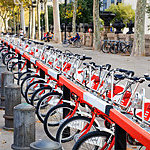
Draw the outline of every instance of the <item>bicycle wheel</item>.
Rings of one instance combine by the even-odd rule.
[[[51,92],[52,88],[49,86],[43,86],[45,87],[41,87],[35,91],[31,97],[30,102],[32,103],[29,103],[35,107],[37,107],[37,104],[41,97],[43,97],[43,95],[44,95]]]
[[[18,85],[21,85],[22,81],[25,79],[25,77],[27,77],[27,76],[31,76],[31,73],[32,75],[36,73],[34,71],[29,70],[25,72],[20,75],[19,78],[17,82]],[[32,73],[33,73],[33,74]]]
[[[68,47],[70,44],[68,40],[64,40],[62,43],[63,47]]]
[[[74,43],[74,45],[75,47],[80,48],[81,46],[81,41],[80,40],[76,40]]]
[[[115,43],[111,45],[110,48],[110,52],[113,54],[117,54],[118,52],[118,48],[119,50],[117,43],[116,45]]]
[[[60,124],[65,120],[64,118],[66,118],[67,119],[69,116],[73,111],[75,107],[68,104],[59,104],[55,106],[50,109],[47,113],[44,120],[44,130],[47,136],[51,139],[55,141],[56,141],[56,133],[58,129]],[[65,110],[68,113],[64,115],[65,114],[63,112],[64,108]]]
[[[34,92],[38,89],[39,89],[42,84],[47,83],[44,81],[39,79],[38,81],[35,81],[29,84],[26,89],[25,92],[25,99],[28,104],[31,104],[31,98]]]
[[[56,137],[57,142],[61,143],[62,147],[65,149],[67,149],[66,146],[67,145],[71,146],[72,144],[72,147],[69,149],[72,149],[73,145],[74,145],[77,140],[88,127],[91,121],[91,118],[90,118],[83,116],[75,116],[71,118],[66,120],[66,121],[61,124],[57,132]],[[96,131],[98,125],[94,122],[90,129],[90,131]]]
[[[85,135],[78,140],[73,147],[73,149],[71,150],[102,150],[100,149],[107,150],[108,148],[108,144],[107,142],[111,135],[110,133],[103,131],[92,131],[94,132],[90,132]]]
[[[37,116],[39,120],[43,123],[46,115],[47,113],[52,107],[57,105],[62,99],[62,94],[57,92],[50,92],[48,93],[47,93],[41,97],[37,104],[36,111]]]
[[[40,76],[36,75],[33,75],[25,77],[21,84],[21,93],[24,98],[25,96],[25,91],[28,85],[34,81],[35,81],[41,78]]]
[[[19,62],[14,63],[11,67],[10,71],[14,74],[14,79],[18,80],[20,76],[23,72],[24,71],[25,73],[25,70],[23,70],[24,68],[25,62],[21,61],[17,61]],[[20,67],[21,69],[19,69],[19,65]]]
[[[6,65],[8,60],[11,58],[13,58],[15,55],[15,53],[9,52],[7,53],[3,56],[3,64]]]
[[[102,52],[107,53],[109,53],[110,47],[107,42],[104,42],[102,46],[101,47]]]
[[[10,71],[13,64],[17,62],[18,62],[18,58],[17,57],[13,57],[8,60],[6,66],[7,64],[7,70]]]

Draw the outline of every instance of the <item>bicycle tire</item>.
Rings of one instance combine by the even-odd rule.
[[[36,101],[39,101],[41,99],[39,98],[38,100],[34,98],[36,98],[38,93],[44,90],[50,90],[51,92],[52,88],[49,86],[45,86],[43,87],[42,87],[36,90],[33,94],[30,101],[31,101],[31,105],[35,107],[37,107],[37,104],[36,106],[34,102]],[[46,94],[45,92],[44,95]],[[39,120],[40,120],[40,119],[39,118]]]
[[[21,93],[24,98],[25,96],[24,88],[26,88],[24,86],[26,85],[24,85],[28,79],[33,78],[39,78],[37,79],[42,78],[38,75],[33,75],[25,77],[21,84]]]
[[[73,111],[75,107],[73,106],[68,105],[70,104],[59,104],[55,106],[50,109],[47,113],[44,120],[44,130],[47,136],[52,140],[56,141],[56,133],[52,132],[54,133],[51,132],[54,131],[58,131],[57,130],[59,126],[62,122],[63,121],[65,120],[62,118],[66,116],[63,116],[62,112],[58,109],[66,109],[70,111],[69,113]],[[53,122],[53,121],[56,117],[54,118],[54,114],[56,116],[56,113],[60,113],[61,117],[60,115],[59,118],[61,120],[57,121],[57,120]],[[49,121],[49,117],[51,117],[50,123]],[[49,131],[51,130],[52,130],[52,131]]]
[[[21,84],[21,80],[22,80],[26,77],[32,75],[30,74],[34,72],[29,70],[25,72],[24,72],[20,75],[18,80],[17,83],[19,86]],[[25,75],[26,75],[23,79],[21,78]]]
[[[68,40],[64,40],[62,43],[63,47],[68,47],[70,44]]]
[[[6,60],[6,59],[8,56],[9,55],[15,55],[15,53],[9,52],[7,53],[3,56],[3,64],[6,65],[8,60],[10,59],[10,58]],[[13,57],[14,56],[10,57],[13,58]]]
[[[45,81],[39,79],[38,81],[34,81],[34,82],[32,82],[31,84],[28,85],[25,91],[25,99],[28,104],[31,104],[31,99],[29,98],[28,94],[31,94],[31,93],[29,93],[30,88],[32,88],[32,86],[35,86],[36,84],[42,84],[42,83],[46,83]],[[34,88],[33,88],[34,91]],[[39,88],[40,88],[40,87]],[[32,94],[33,94],[33,93]]]
[[[117,54],[118,52],[118,45],[114,44],[113,43],[110,47],[110,52],[113,54]]]
[[[57,142],[61,143],[62,146],[62,148],[64,143],[66,146],[66,142],[71,142],[72,145],[73,140],[76,141],[76,138],[77,140],[79,135],[79,138],[84,131],[86,131],[83,129],[86,129],[90,123],[92,118],[87,117],[83,116],[76,116],[72,117],[64,121],[60,126],[57,132],[56,137]],[[94,121],[90,129],[90,131],[93,130],[91,131],[96,131],[98,126]],[[80,131],[82,131],[81,135],[80,132]],[[69,143],[68,145],[70,145]]]
[[[74,43],[74,45],[76,48],[80,48],[81,46],[81,41],[80,40],[76,40]]]
[[[62,98],[62,94],[57,92],[50,92],[48,93],[47,93],[41,97],[37,104],[36,111],[37,116],[39,120],[43,123],[46,115],[49,110],[54,106],[58,104]],[[52,105],[52,104],[48,102],[52,101],[50,102],[55,101],[56,104]],[[57,97],[58,95],[58,99],[56,99]]]
[[[7,62],[6,67],[7,65],[7,69],[9,72],[12,66],[8,66],[11,64],[8,64],[12,62],[11,61],[16,59],[16,63],[18,60],[18,58],[17,57],[14,57],[10,58]],[[14,61],[14,63],[15,63],[15,62]]]
[[[107,43],[104,42],[101,47],[102,52],[105,53],[109,53],[110,52],[110,48],[109,48]]]
[[[20,75],[22,74],[21,70],[20,72],[19,69],[17,69],[18,71],[14,73],[13,70],[14,70],[14,66],[17,65],[17,68],[20,62],[20,65],[25,63],[26,62],[19,61],[15,63],[11,66],[11,70],[10,70],[14,75],[14,79],[18,80]],[[15,74],[18,74],[18,77],[15,76]]]
[[[84,142],[88,141],[89,139],[89,142],[91,138],[91,142],[92,140],[93,142],[97,140],[93,140],[92,139],[92,138],[101,137],[99,138],[104,137],[106,137],[107,140],[111,135],[110,133],[103,131],[94,131],[90,132],[80,138],[75,144],[72,150],[80,150],[84,149],[83,145],[84,147]],[[97,147],[98,144],[94,146],[94,149],[92,149],[90,146],[89,150],[98,150],[99,149],[100,150],[99,147],[98,145]],[[86,145],[86,149],[88,150],[88,148]]]

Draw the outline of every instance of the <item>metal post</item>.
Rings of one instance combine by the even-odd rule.
[[[66,100],[70,101],[70,89],[68,89],[64,84],[63,87],[63,99]],[[70,134],[70,128],[68,128],[70,127],[66,128],[64,134],[63,132],[63,137],[68,137]],[[64,118],[68,115],[69,111],[68,109],[63,109],[63,118]]]
[[[26,64],[27,70],[28,72],[31,67],[31,63],[28,59],[27,61],[27,66]]]
[[[21,54],[18,54],[18,61],[22,60],[21,59]],[[21,67],[21,64],[18,64],[18,68],[20,71]]]
[[[116,124],[115,127],[115,150],[126,150],[127,146],[126,145],[126,131],[122,129],[119,125]]]
[[[45,79],[45,73],[41,68],[40,70],[40,77],[43,79]],[[43,84],[40,84],[40,87],[43,87]]]
[[[4,129],[11,130],[13,130],[13,108],[17,105],[21,103],[21,87],[14,84],[10,85],[5,87],[5,115],[3,116],[5,119],[5,124]]]
[[[30,144],[30,150],[62,150],[62,145],[61,147],[60,143],[48,140],[40,140],[35,142],[34,142]]]
[[[14,83],[14,77],[13,73],[7,71],[1,74],[1,92],[0,103],[0,107],[1,109],[5,109],[5,86],[7,86]]]
[[[14,107],[14,144],[12,144],[11,148],[15,150],[30,150],[30,143],[34,142],[35,140],[35,108],[32,106],[26,103],[22,103]]]

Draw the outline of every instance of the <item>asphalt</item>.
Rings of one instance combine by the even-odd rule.
[[[97,64],[101,65],[102,64],[111,64],[112,66],[112,68],[122,68],[135,71],[135,75],[138,76],[142,76],[146,73],[148,73],[150,76],[150,57],[135,57],[125,56],[121,54],[105,54],[101,52],[97,51],[93,51],[92,48],[88,47],[75,48],[71,47],[64,48],[62,45],[63,44],[50,43],[55,47],[60,49],[64,51],[66,50],[70,50],[71,52],[80,54],[84,54],[93,58],[92,61],[93,61]],[[0,150],[11,150],[11,145],[13,142],[13,131],[8,131],[3,129],[3,127],[5,123],[5,121],[3,117],[4,113],[4,110],[0,110]],[[48,139],[43,129],[43,125],[36,119],[36,140],[43,139]],[[149,90],[150,90],[147,85],[148,83],[144,84],[143,83],[142,87],[146,88],[146,95],[149,96],[150,96],[150,94]],[[130,149],[137,149],[137,147],[133,147]],[[66,150],[69,150],[67,147]],[[22,101],[24,101],[23,99]]]

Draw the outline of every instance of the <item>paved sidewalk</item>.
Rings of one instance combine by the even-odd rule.
[[[80,49],[75,48],[63,48],[61,44],[52,43],[55,47],[60,49],[64,51],[67,49],[69,49],[71,52],[81,54],[87,54],[85,55],[90,56],[94,59],[91,60],[95,62],[98,64],[106,64],[108,63],[112,65],[112,68],[122,68],[132,70],[136,72],[134,73],[138,76],[143,76],[145,72],[146,73],[150,74],[150,57],[136,57],[124,56],[109,54],[105,54],[101,52],[95,51],[94,51],[91,49],[86,47],[78,48]],[[0,110],[0,150],[11,150],[11,145],[13,142],[13,132],[11,131],[7,131],[3,129],[4,124],[4,120],[3,117],[4,111],[2,110]],[[36,140],[41,139],[48,139],[44,131],[43,130],[43,126],[41,122],[40,124],[38,120],[37,119],[36,126]],[[149,93],[150,96],[149,88],[148,90],[147,85],[146,83],[143,87],[146,87],[146,93]]]

